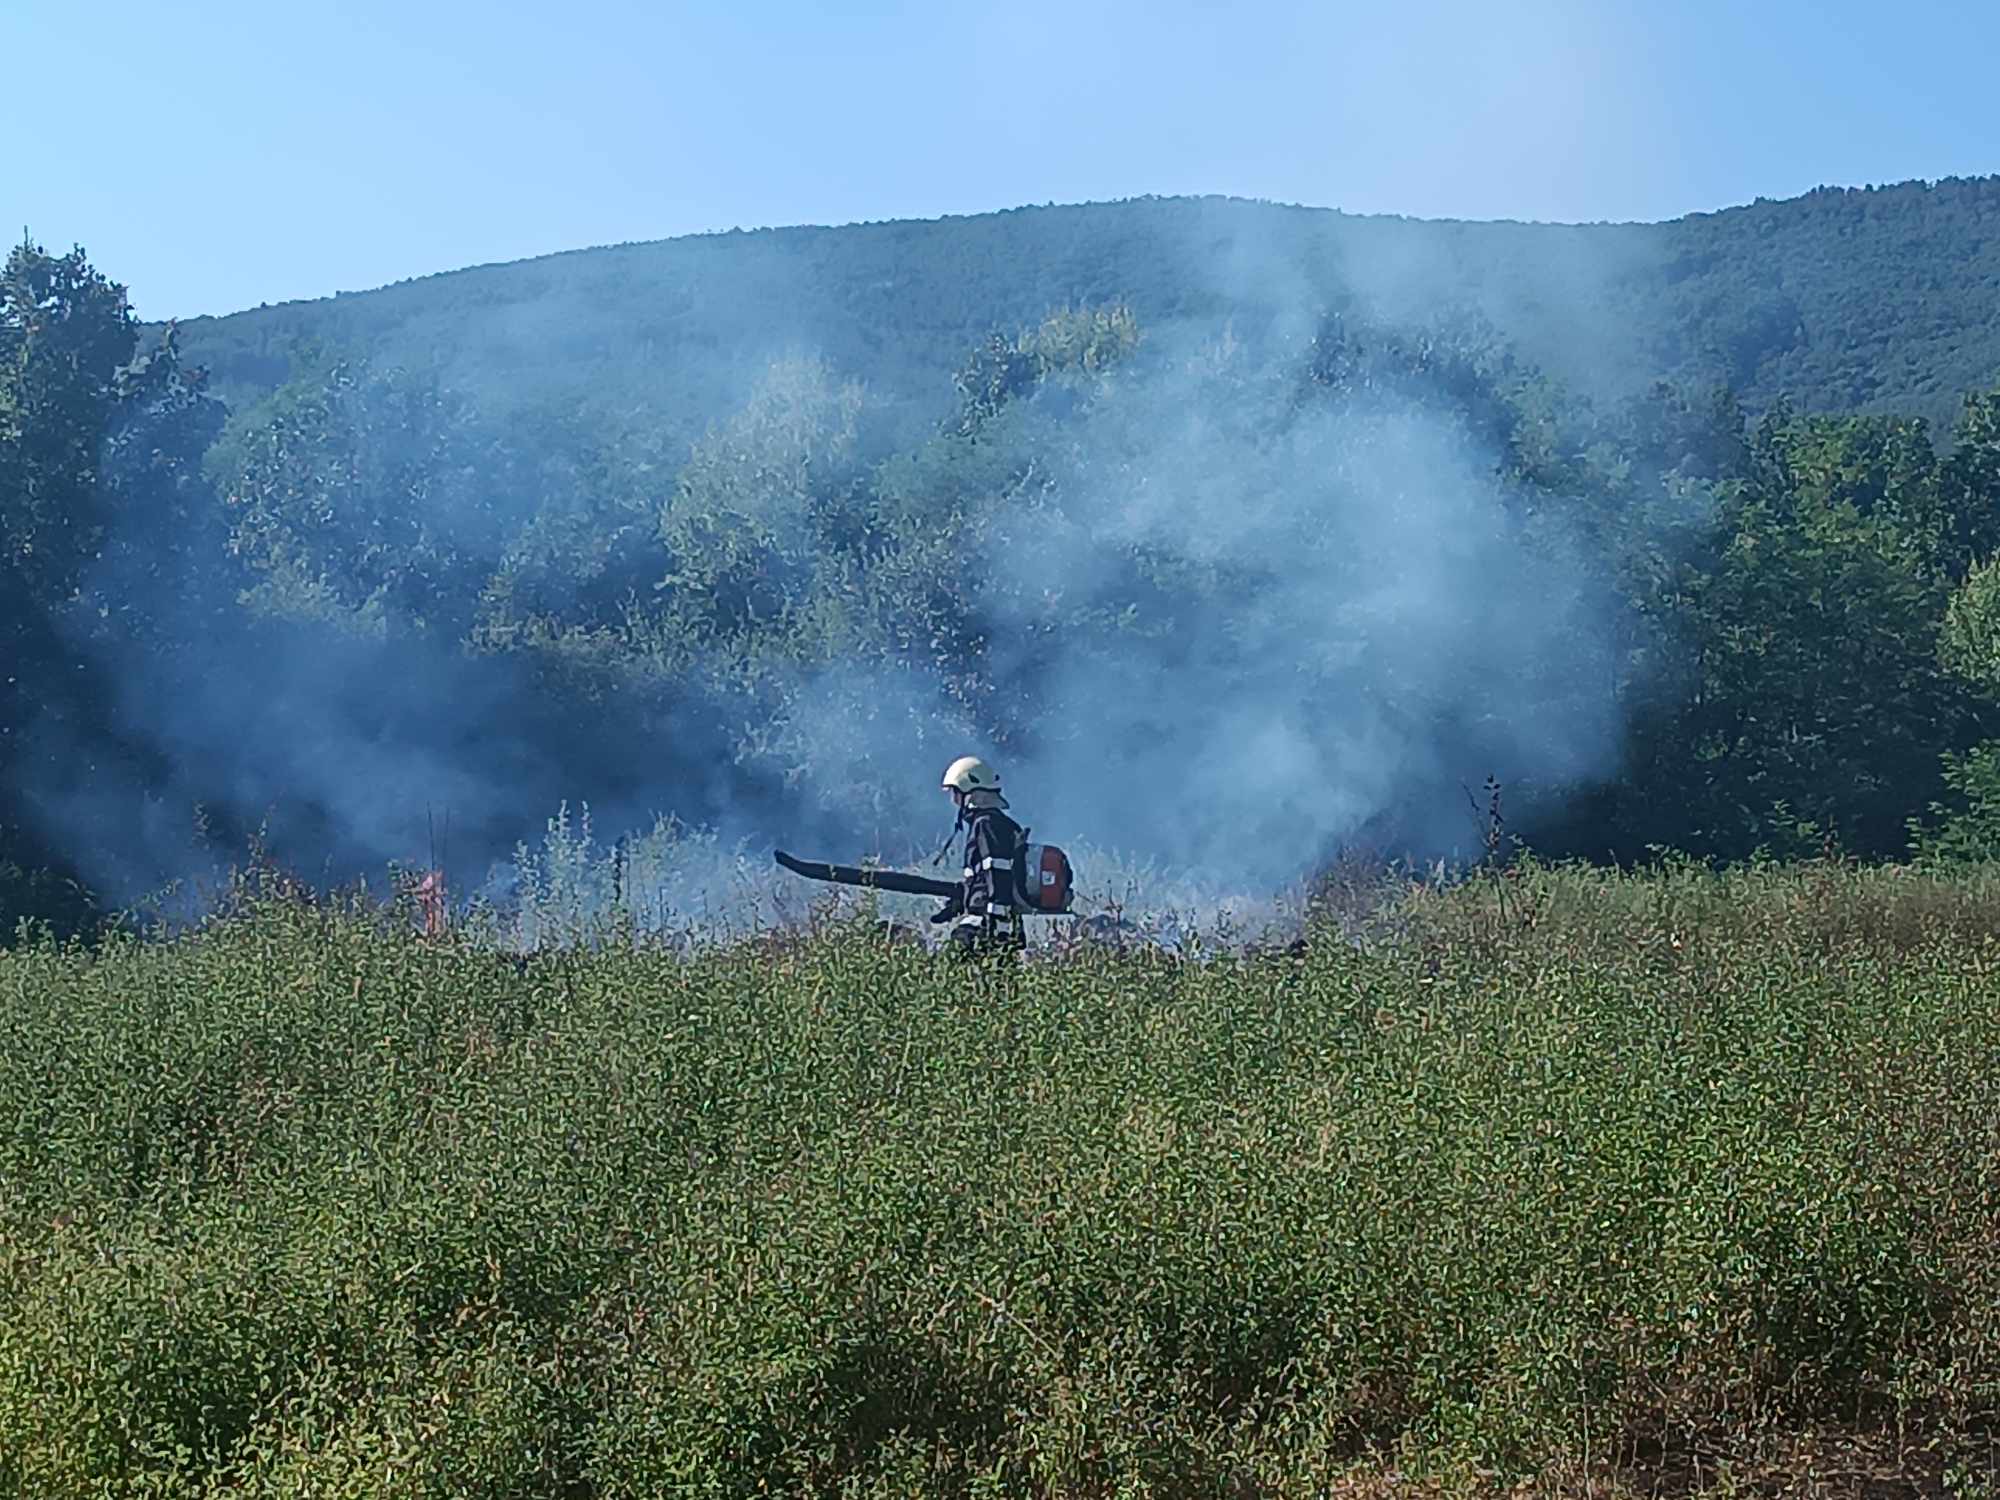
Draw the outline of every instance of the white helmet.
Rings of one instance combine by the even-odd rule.
[[[941,784],[944,789],[958,792],[968,797],[984,793],[999,798],[1001,790],[1000,779],[994,770],[975,756],[962,756],[951,764],[945,772]]]

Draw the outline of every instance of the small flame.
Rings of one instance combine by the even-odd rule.
[[[428,939],[442,939],[449,932],[449,917],[446,881],[442,870],[427,871],[412,887],[418,904],[423,935]]]

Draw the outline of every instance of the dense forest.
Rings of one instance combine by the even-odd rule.
[[[1661,381],[1698,390],[1728,384],[1755,415],[1786,398],[1799,412],[1906,414],[1948,427],[1963,393],[2000,378],[2000,177],[1822,191],[1654,224],[1569,225],[1411,220],[1225,199],[1160,199],[1016,210],[935,221],[739,232],[606,248],[451,272],[376,290],[184,322],[184,346],[234,406],[283,384],[318,350],[429,372],[493,410],[539,420],[552,411],[606,430],[634,427],[688,441],[744,399],[771,355],[804,348],[924,421],[938,416],[966,349],[995,329],[1031,324],[1053,306],[1126,304],[1149,329],[1184,322],[1298,327],[1335,302],[1394,326],[1421,321],[1442,306],[1476,313],[1521,357],[1573,389],[1629,397]]]
[[[424,855],[443,808],[467,865],[502,856],[566,800],[615,830],[655,819],[904,857],[937,832],[936,768],[968,746],[1000,759],[1045,834],[1250,886],[1299,879],[1347,849],[1422,860],[1468,853],[1468,789],[1504,788],[1509,834],[1551,858],[1751,860],[1837,847],[1868,858],[1984,856],[2000,844],[2000,583],[2000,180],[1833,193],[1653,226],[1424,225],[1224,202],[1150,201],[942,222],[730,236],[583,253],[164,330],[139,326],[119,285],[84,257],[20,245],[0,282],[0,923],[38,916],[63,927],[254,844],[310,879],[344,880]]]

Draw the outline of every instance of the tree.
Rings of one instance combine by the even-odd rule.
[[[1966,572],[1976,559],[1989,558],[2000,552],[2000,389],[1968,394],[1954,431],[1954,447],[1941,470],[1940,483],[1946,510],[1944,537],[1946,561],[1957,575]]]
[[[1139,323],[1129,307],[1115,305],[1097,308],[1061,308],[1050,313],[1037,325],[1011,336],[997,331],[988,335],[953,376],[959,406],[945,424],[948,433],[973,438],[1009,403],[1032,393],[1053,375],[1096,375],[1124,361],[1139,345]]]
[[[532,509],[515,452],[466,402],[427,378],[337,363],[318,376],[301,378],[231,424],[208,458],[207,469],[230,516],[229,550],[253,575],[245,601],[262,615],[323,621],[370,636],[415,630],[456,641],[471,627],[486,580]]]
[[[203,498],[189,480],[220,409],[198,394],[199,378],[182,370],[171,332],[147,355],[134,359],[139,334],[123,288],[95,269],[80,248],[58,257],[24,241],[0,269],[0,662],[0,938],[19,915],[55,910],[74,922],[81,912],[75,883],[45,872],[60,854],[31,833],[21,800],[37,769],[26,746],[31,722],[39,718],[62,727],[51,740],[68,757],[111,736],[103,665],[86,651],[78,602],[93,587],[107,615],[140,594],[135,571],[114,583],[106,575],[107,559],[160,568],[166,555],[156,544],[166,532],[185,538],[205,517]],[[147,509],[178,492],[179,514],[157,528]],[[140,545],[134,528],[149,531],[154,543]]]
[[[1946,667],[1989,697],[2000,701],[2000,557],[1975,566],[1949,599],[1939,641],[1940,657]]]
[[[775,620],[805,595],[821,557],[856,541],[857,512],[850,503],[856,476],[853,465],[863,398],[860,387],[840,381],[818,361],[790,359],[773,363],[745,406],[698,441],[659,514],[659,535],[668,563],[659,587],[667,632],[687,645],[723,640]]]
[[[1963,746],[1977,725],[1973,698],[1939,663],[1939,632],[1950,585],[1936,564],[1935,461],[1917,450],[1900,424],[1823,419],[1767,422],[1758,435],[1754,478],[1729,499],[1717,518],[1714,552],[1678,579],[1671,608],[1673,634],[1689,654],[1691,668],[1679,706],[1631,790],[1644,803],[1685,808],[1685,821],[1671,841],[1698,852],[1741,858],[1759,847],[1797,853],[1831,833],[1858,853],[1884,855],[1902,848],[1908,813],[1938,789],[1942,753]]]
[[[12,251],[0,276],[0,571],[0,616],[16,631],[70,597],[103,538],[107,501],[97,482],[101,456],[122,391],[120,379],[136,345],[136,327],[123,289],[90,266],[81,248],[57,258],[26,242]]]

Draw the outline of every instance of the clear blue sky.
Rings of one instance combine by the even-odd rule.
[[[1153,193],[1219,192],[1373,212],[1480,218],[1655,219],[1813,188],[2000,171],[2000,111],[1994,108],[2000,5],[1964,0],[1585,3],[1581,0],[1388,0],[1384,3],[912,3],[522,3],[451,0],[150,3],[0,0],[1,217],[54,249],[81,242],[148,318],[216,312],[580,246],[743,226],[915,217]]]

